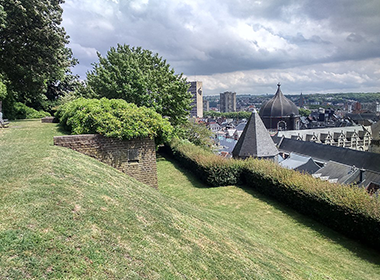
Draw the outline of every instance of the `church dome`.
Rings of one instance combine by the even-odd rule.
[[[274,97],[261,106],[259,113],[260,117],[287,117],[292,116],[299,115],[299,110],[295,104],[290,100],[285,97],[281,91],[280,87],[280,83],[277,84],[278,87],[277,91]]]

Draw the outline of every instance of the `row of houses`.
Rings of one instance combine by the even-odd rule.
[[[348,148],[365,151],[368,151],[369,147],[371,143],[371,126],[350,126],[346,127],[336,127],[317,129],[296,130],[280,131],[277,134],[277,136],[296,140],[319,143],[340,147]]]

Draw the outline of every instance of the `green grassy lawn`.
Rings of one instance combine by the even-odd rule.
[[[165,158],[158,158],[159,191],[139,183],[122,173],[93,159],[65,148],[53,146],[53,135],[61,135],[56,124],[42,124],[39,120],[12,122],[9,128],[0,130],[0,279],[378,279],[380,274],[380,254],[347,239],[251,191],[233,186],[218,188],[208,188]]]

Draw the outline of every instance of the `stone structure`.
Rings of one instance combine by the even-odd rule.
[[[188,91],[192,94],[192,102],[191,104],[192,108],[190,112],[190,116],[193,117],[203,118],[203,95],[202,82],[198,81],[194,81],[189,83],[190,87]]]
[[[57,118],[53,117],[49,117],[47,116],[43,118],[41,118],[41,123],[57,123],[59,122]]]
[[[141,182],[152,187],[158,188],[157,179],[156,156],[155,148],[155,144],[154,140],[149,138],[141,139],[137,138],[129,141],[105,137],[97,134],[87,134],[83,135],[59,136],[54,137],[54,145],[66,147],[92,157],[101,161],[123,172]]]
[[[305,105],[306,104],[305,99],[301,91],[299,102],[298,100],[298,106],[301,108],[303,108]]]
[[[275,161],[278,154],[278,151],[269,133],[265,127],[257,112],[254,110],[245,126],[243,131],[232,152],[233,157],[243,159],[251,157],[269,159]]]
[[[223,92],[225,93],[220,93],[220,112],[236,112],[236,92]]]
[[[299,111],[296,105],[290,100],[285,97],[282,92],[280,88],[280,83],[277,84],[278,88],[274,97],[261,106],[259,114],[267,129],[272,130],[290,130],[299,129],[300,125],[300,118]]]

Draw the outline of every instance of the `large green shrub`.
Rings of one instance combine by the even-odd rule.
[[[6,118],[11,119],[29,119],[42,118],[47,116],[51,116],[51,114],[42,110],[38,111],[25,105],[25,104],[18,102],[13,102],[13,100],[6,99],[4,103],[3,104],[5,115]]]
[[[47,116],[51,116],[50,113],[43,111],[42,110],[38,111],[25,105],[25,104],[18,102],[17,101],[14,105],[14,118],[17,119],[27,119],[42,118]]]
[[[2,82],[1,77],[0,75],[0,101],[2,101],[6,98],[7,94],[7,90],[6,85]]]
[[[169,122],[151,108],[139,107],[135,105],[119,99],[90,99],[80,98],[67,103],[59,107],[56,115],[59,119],[62,126],[67,130],[73,134],[83,134],[94,133],[103,135],[109,137],[128,140],[134,138],[155,138],[157,144],[161,144],[170,140],[173,132],[173,128]]]

